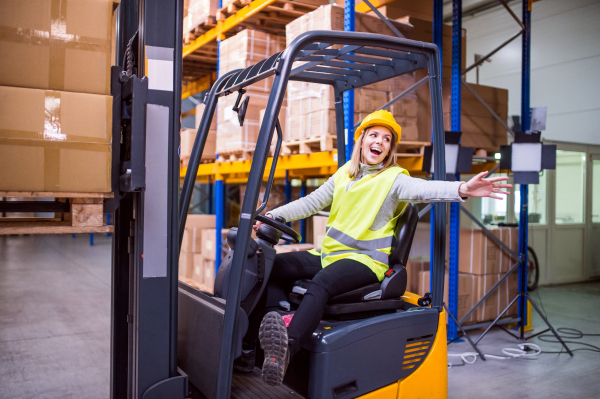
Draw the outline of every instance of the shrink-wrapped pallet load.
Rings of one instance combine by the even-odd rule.
[[[217,117],[217,138],[216,151],[220,154],[236,153],[254,150],[260,127],[260,110],[265,109],[267,104],[273,81],[272,76],[245,88],[246,92],[243,98],[250,97],[243,126],[239,126],[238,115],[233,109],[237,98],[237,92],[222,98],[218,101]],[[221,42],[220,49],[219,71],[220,75],[233,70],[246,68],[276,53],[285,50],[285,37],[247,29]]]
[[[305,140],[319,137],[336,135],[335,110],[335,93],[331,86],[313,83],[291,82],[288,88],[288,132],[291,140]],[[375,111],[414,83],[414,73],[410,73],[378,82],[355,90],[355,110],[354,123],[360,121],[370,113]],[[286,40],[289,45],[299,34],[312,30],[344,30],[344,15],[343,8],[334,4],[322,7],[295,20],[286,26]],[[402,141],[418,141],[417,120],[417,99],[415,94],[409,94],[388,110],[393,113],[402,128]],[[356,31],[390,35],[395,35],[378,17],[356,12]],[[412,37],[412,26],[392,20],[395,27],[406,37]]]

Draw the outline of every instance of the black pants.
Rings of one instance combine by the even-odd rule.
[[[301,304],[295,313],[288,327],[288,336],[290,340],[290,356],[294,355],[299,351],[319,325],[326,305],[329,299],[338,295],[366,285],[378,282],[376,274],[369,268],[363,264],[354,260],[342,259],[322,269],[320,257],[303,251],[280,254],[276,255],[272,272],[270,277],[271,281],[291,282],[300,279],[313,279],[308,287]],[[265,311],[267,291],[266,289],[250,317],[250,323],[248,332],[244,340],[244,349],[253,349],[258,335],[259,326]]]

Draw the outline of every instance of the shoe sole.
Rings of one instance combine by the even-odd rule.
[[[275,312],[269,312],[262,320],[259,331],[259,338],[261,346],[264,351],[264,361],[262,369],[262,378],[265,383],[272,386],[278,386],[282,383],[286,369],[285,361],[288,349],[288,342],[287,329],[281,316]]]

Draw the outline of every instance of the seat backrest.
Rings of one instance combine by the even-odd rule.
[[[418,214],[419,212],[417,205],[408,203],[402,214],[398,218],[394,233],[394,238],[392,244],[392,250],[389,256],[389,267],[392,268],[396,265],[400,265],[405,266],[408,260],[409,255],[419,218]]]

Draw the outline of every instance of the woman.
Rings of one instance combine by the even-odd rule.
[[[282,217],[287,221],[306,218],[331,205],[327,234],[323,242],[321,255],[315,251],[287,253],[276,255],[271,280],[290,281],[307,278],[312,279],[301,304],[287,327],[280,314],[273,312],[266,313],[260,324],[258,336],[265,355],[262,371],[262,379],[269,385],[281,385],[289,361],[301,348],[318,326],[329,298],[371,283],[381,282],[388,267],[386,263],[397,218],[402,212],[408,202],[463,201],[470,197],[487,197],[502,199],[497,194],[509,194],[501,188],[510,188],[510,184],[496,184],[507,177],[484,178],[486,171],[465,182],[429,181],[413,178],[395,163],[394,151],[402,130],[389,112],[380,110],[366,117],[355,133],[355,146],[350,161],[338,170],[325,184],[309,195],[266,214],[271,217]],[[266,292],[251,317],[249,331],[244,342],[244,356],[236,362],[236,369],[252,370],[257,322],[264,312]],[[257,222],[253,227],[257,230],[261,223]]]

